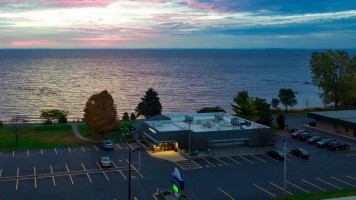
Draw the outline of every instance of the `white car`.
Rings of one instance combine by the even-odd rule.
[[[111,165],[111,161],[109,157],[107,156],[105,157],[100,157],[100,159],[99,163],[101,167],[111,167],[112,163]]]

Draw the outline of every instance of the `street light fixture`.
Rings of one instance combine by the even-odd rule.
[[[286,196],[286,191],[287,189],[286,186],[287,188],[286,183],[286,169],[287,171],[286,164],[287,160],[286,147],[287,142],[284,140],[283,139],[284,145],[284,157],[285,155],[284,162],[284,198],[285,200],[287,199]]]

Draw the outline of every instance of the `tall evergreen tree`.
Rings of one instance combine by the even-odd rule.
[[[236,116],[250,120],[255,121],[258,119],[257,112],[256,108],[254,104],[254,99],[248,95],[248,92],[244,90],[245,91],[240,91],[237,96],[235,96],[233,100],[235,104],[231,104],[232,108],[232,109],[235,113]]]
[[[273,120],[272,115],[272,113],[270,109],[271,105],[267,103],[267,100],[256,97],[254,101],[254,104],[258,113],[258,118],[256,122],[267,126],[271,126]]]
[[[156,115],[161,114],[162,110],[162,106],[159,99],[158,94],[153,88],[149,88],[145,93],[144,97],[141,98],[141,101],[135,109],[136,115],[137,117],[142,116],[144,116],[146,119],[152,117]]]
[[[117,116],[116,106],[112,97],[106,90],[105,90],[97,94],[91,96],[86,103],[86,106],[84,110],[84,116],[83,120],[94,134],[100,134],[102,139],[105,133],[107,133],[111,130],[116,126],[116,122]]]

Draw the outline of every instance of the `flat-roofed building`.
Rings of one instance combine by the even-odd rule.
[[[168,114],[156,116],[150,119],[145,120],[136,126],[137,131],[136,132],[141,139],[145,139],[151,142],[153,145],[161,150],[169,150],[181,148],[188,148],[190,142],[191,150],[200,149],[206,149],[214,147],[224,147],[242,145],[250,146],[269,145],[275,144],[274,143],[275,136],[269,127],[247,120],[225,113],[193,113],[189,114]]]
[[[342,110],[338,111],[328,111],[312,112],[308,113],[308,117],[311,118],[315,119],[315,123],[317,128],[321,129],[326,131],[333,132],[348,136],[355,137],[356,137],[356,110]]]

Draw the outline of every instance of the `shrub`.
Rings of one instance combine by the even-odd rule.
[[[285,118],[284,114],[280,113],[277,117],[276,122],[277,120],[277,124],[279,128],[279,129],[283,130],[281,129],[285,129]]]
[[[136,116],[135,113],[131,113],[130,118],[132,120],[136,120]]]
[[[48,119],[47,118],[44,122],[44,124],[52,124],[53,123],[52,120]]]
[[[67,119],[65,115],[63,115],[59,117],[58,122],[61,123],[67,123]]]
[[[169,191],[164,191],[161,193],[165,196],[169,195],[170,194],[172,193]]]
[[[122,120],[125,121],[129,120],[129,116],[127,112],[124,112],[123,115]]]
[[[0,126],[1,128],[4,124],[3,121],[0,120]]]
[[[316,126],[316,122],[309,122],[309,126],[311,126],[315,127]]]

